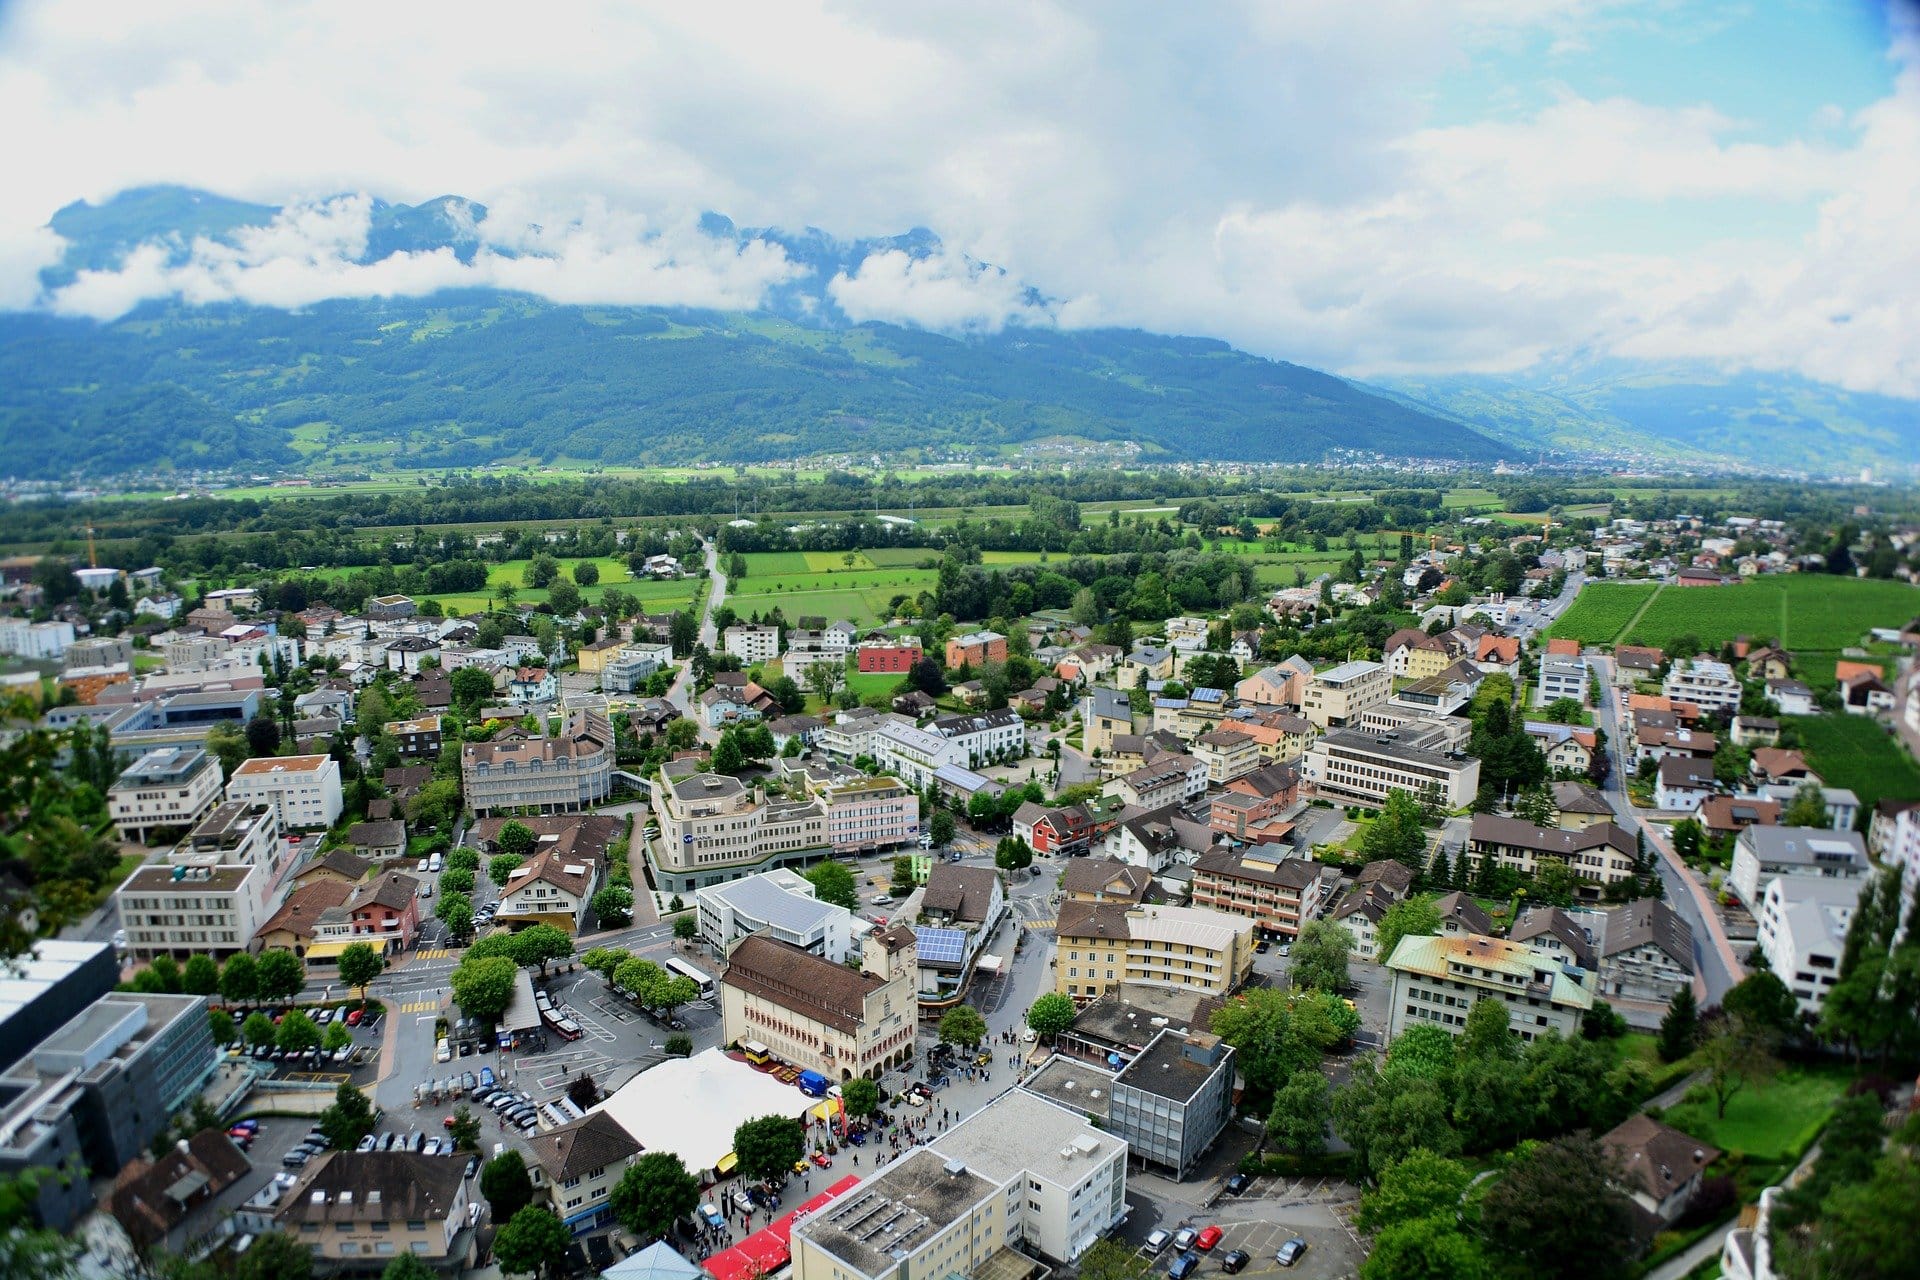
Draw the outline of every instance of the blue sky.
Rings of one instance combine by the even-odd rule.
[[[946,247],[929,258],[879,253],[824,286],[855,317],[972,332],[1018,325],[1125,325],[1221,337],[1254,351],[1359,376],[1536,370],[1590,355],[1797,372],[1857,389],[1920,397],[1920,33],[1913,6],[1813,0],[1374,0],[1251,0],[1171,7],[1145,0],[982,0],[953,8],[850,0],[684,5],[581,1],[533,16],[523,5],[232,0],[62,5],[30,0],[0,8],[0,114],[13,123],[14,167],[0,189],[0,304],[109,318],[152,296],[297,305],[315,298],[493,284],[579,301],[749,307],[796,271],[775,246],[715,241],[698,230],[700,212],[717,209],[744,226],[819,227],[847,240],[930,226]],[[159,181],[296,207],[281,223],[242,244],[198,246],[185,264],[155,250],[48,296],[35,273],[62,248],[44,225],[55,207]],[[487,204],[480,256],[362,260],[369,198],[414,202],[450,192]]]

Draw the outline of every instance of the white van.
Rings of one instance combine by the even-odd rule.
[[[428,871],[434,874],[438,874],[443,868],[443,857],[441,853],[436,852],[431,854],[428,863]]]

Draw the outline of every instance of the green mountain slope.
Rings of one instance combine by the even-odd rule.
[[[1478,433],[1312,370],[1246,355],[1218,342],[1117,331],[1014,331],[971,340],[879,325],[823,331],[764,316],[554,306],[524,296],[479,292],[415,300],[334,301],[297,312],[237,307],[149,307],[108,325],[28,314],[0,316],[0,440],[14,474],[47,475],[158,466],[241,466],[309,460],[438,468],[516,459],[649,463],[762,460],[823,452],[870,452],[902,457],[929,445],[995,447],[1054,436],[1135,443],[1151,457],[1311,461],[1345,450],[1490,462],[1508,451]],[[97,435],[106,419],[135,447],[100,452]]]

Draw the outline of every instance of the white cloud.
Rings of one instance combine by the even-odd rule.
[[[1912,30],[1896,43],[1903,72],[1891,96],[1863,111],[1814,110],[1799,136],[1757,129],[1707,93],[1638,100],[1622,67],[1582,82],[1607,86],[1438,108],[1447,84],[1493,65],[1533,91],[1637,23],[1722,21],[1718,10],[1662,0],[1419,0],[1227,5],[1185,10],[1053,0],[991,0],[958,9],[863,0],[767,0],[726,5],[585,3],[528,21],[525,9],[435,0],[398,6],[365,0],[210,0],[186,7],[103,1],[82,6],[24,2],[0,11],[0,111],[13,145],[0,195],[0,307],[30,302],[33,274],[56,251],[42,225],[59,205],[145,183],[176,182],[296,208],[288,218],[232,247],[204,243],[142,250],[113,272],[84,274],[49,304],[75,314],[114,316],[144,298],[237,299],[294,307],[321,297],[420,294],[451,285],[494,283],[568,301],[750,307],[795,270],[776,248],[703,237],[694,219],[713,208],[745,225],[816,226],[848,239],[931,226],[950,248],[928,260],[881,252],[825,285],[849,315],[977,332],[1013,325],[1125,324],[1220,336],[1262,353],[1354,373],[1514,369],[1576,351],[1793,369],[1855,387],[1920,395],[1919,96]],[[360,264],[367,202],[343,191],[411,202],[452,193],[490,206],[472,263],[434,252]],[[1669,218],[1774,210],[1767,231],[1702,231],[1676,247]],[[1702,59],[1738,59],[1723,46],[1701,44]]]

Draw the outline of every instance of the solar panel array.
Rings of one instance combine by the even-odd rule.
[[[966,939],[965,930],[930,927],[915,927],[919,959],[930,962],[959,964],[963,959]]]

